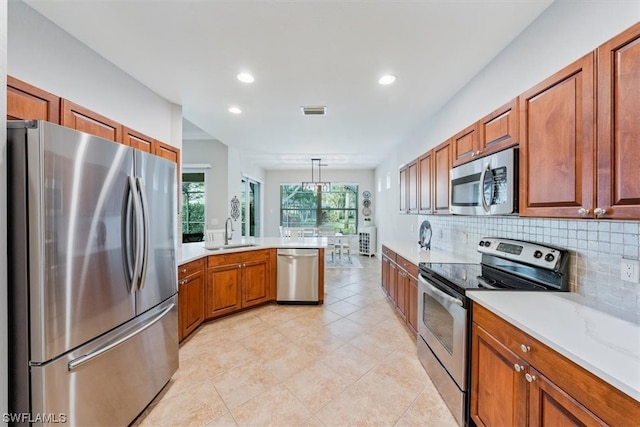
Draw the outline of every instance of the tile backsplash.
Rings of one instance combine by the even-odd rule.
[[[640,284],[622,281],[620,277],[622,258],[638,260],[640,243],[640,222],[636,221],[530,219],[506,216],[500,217],[450,216],[427,215],[419,217],[419,223],[428,219],[433,229],[432,248],[466,253],[473,256],[476,252],[477,242],[483,237],[502,237],[550,244],[565,248],[571,251],[570,268],[570,281],[571,291],[582,295],[593,304],[602,310],[636,323],[640,323]]]

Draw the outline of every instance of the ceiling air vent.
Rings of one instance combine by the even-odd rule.
[[[326,106],[321,106],[307,107],[303,106],[301,108],[303,115],[309,116],[310,115],[325,115],[326,113]]]

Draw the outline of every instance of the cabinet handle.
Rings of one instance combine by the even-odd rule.
[[[182,274],[183,273],[186,273],[188,271],[186,270],[188,269],[185,268],[181,269]]]
[[[526,380],[530,383],[536,380],[536,378],[535,376],[528,373],[526,373],[525,376]]]
[[[589,215],[590,211],[590,209],[583,208],[579,208],[581,209],[578,209],[578,214],[581,216],[585,216]]]
[[[477,155],[483,154],[482,153],[482,151],[480,150],[478,150],[474,153]]]
[[[522,352],[526,353],[530,351],[530,347],[524,344],[521,344],[520,348]]]
[[[515,365],[514,363],[514,368],[516,372],[520,372],[524,370],[524,366],[520,365],[516,363]]]
[[[607,214],[607,210],[602,208],[597,208],[595,209],[594,210],[594,214],[597,216],[595,217],[600,217],[605,215]]]

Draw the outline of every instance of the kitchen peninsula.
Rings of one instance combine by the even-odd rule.
[[[256,238],[235,240],[222,249],[210,250],[205,248],[204,242],[182,244],[178,253],[179,338],[181,341],[191,333],[204,321],[221,317],[274,301],[276,297],[276,250],[284,248],[295,248],[318,249],[319,254],[318,273],[318,287],[319,303],[323,304],[324,288],[324,254],[327,243],[327,237],[310,237],[298,239],[274,237],[276,238]]]

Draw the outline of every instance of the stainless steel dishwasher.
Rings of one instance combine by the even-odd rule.
[[[276,299],[277,303],[286,304],[319,304],[318,286],[319,268],[319,253],[318,249],[277,249],[277,294]]]

